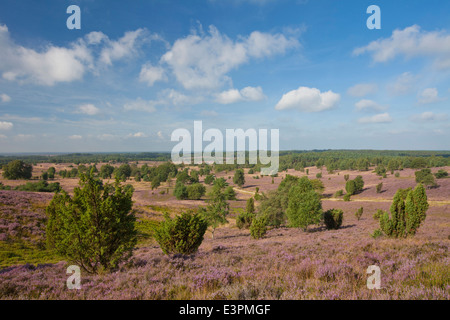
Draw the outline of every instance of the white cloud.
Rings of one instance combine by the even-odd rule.
[[[153,86],[155,82],[160,81],[167,81],[167,76],[166,76],[164,68],[160,66],[151,66],[153,65],[147,63],[147,64],[143,65],[140,73],[139,80],[148,84],[148,86]]]
[[[6,94],[1,94],[0,97],[0,101],[3,103],[7,103],[11,101],[11,98]]]
[[[0,121],[0,130],[8,130],[12,129],[14,125],[12,124],[14,123],[4,121]]]
[[[393,95],[404,95],[410,93],[413,89],[419,77],[409,72],[406,72],[402,74],[396,79],[396,81],[388,86],[388,91]]]
[[[274,109],[278,110],[293,109],[305,112],[318,112],[330,109],[337,105],[340,100],[340,95],[335,93],[331,91],[324,92],[322,93],[316,88],[301,87],[296,90],[291,91],[283,95],[283,96]]]
[[[16,81],[20,83],[33,83],[46,86],[51,86],[63,82],[70,82],[82,80],[87,71],[97,72],[96,64],[107,66],[118,60],[134,56],[143,42],[149,39],[156,39],[157,36],[148,35],[144,29],[126,32],[124,36],[116,41],[110,39],[101,32],[91,32],[84,37],[72,42],[66,47],[55,46],[51,44],[40,50],[25,47],[17,44],[11,39],[9,31],[6,25],[0,25],[0,73],[3,78],[9,81]]]
[[[432,112],[425,112],[423,113],[418,115],[414,115],[410,118],[412,121],[421,122],[442,121],[446,121],[448,117],[446,114],[436,114]]]
[[[177,91],[173,89],[165,89],[160,96],[161,104],[170,104],[176,106],[180,106],[193,105],[201,102],[205,99],[204,98],[200,96],[188,96]]]
[[[82,136],[80,135],[73,135],[69,136],[69,139],[74,140],[78,140],[82,139]]]
[[[430,104],[438,102],[444,100],[438,96],[438,90],[435,88],[427,88],[418,94],[418,102],[421,104]]]
[[[370,83],[362,83],[354,86],[348,89],[347,93],[351,96],[356,97],[361,97],[366,96],[370,94],[376,93],[378,91],[378,87],[376,84]]]
[[[232,89],[222,92],[217,96],[216,101],[222,104],[229,104],[238,102],[243,101],[260,101],[266,98],[261,87],[246,87],[241,90]]]
[[[129,134],[129,137],[136,138],[144,138],[148,136],[144,133],[142,132],[138,132],[134,134]]]
[[[117,136],[110,134],[102,134],[97,136],[98,139],[104,141],[111,141],[117,138],[115,137]]]
[[[381,111],[387,109],[387,106],[384,106],[377,103],[375,101],[363,99],[363,100],[358,101],[355,105],[356,109],[359,111]]]
[[[384,114],[379,114],[369,117],[365,117],[358,119],[358,122],[362,124],[371,123],[387,123],[392,122],[392,119],[389,113],[382,113]]]
[[[100,113],[100,109],[98,109],[95,105],[91,104],[86,104],[78,107],[77,113],[87,114],[88,115],[92,115],[90,116],[96,115]]]
[[[354,50],[354,55],[359,55],[367,52],[372,54],[373,61],[378,62],[385,62],[393,59],[397,56],[402,55],[408,58],[424,56],[433,58],[435,66],[441,69],[450,68],[450,34],[443,31],[439,32],[435,31],[430,32],[424,31],[417,25],[413,25],[402,30],[394,30],[391,37],[374,41],[365,46]]]
[[[124,105],[124,109],[128,111],[132,110],[139,111],[143,111],[151,113],[156,111],[156,105],[161,104],[159,101],[151,101],[153,100],[148,101],[138,98],[137,100],[129,102]]]
[[[169,65],[178,81],[187,89],[205,88],[208,89],[221,87],[225,83],[230,83],[231,79],[227,74],[234,69],[246,62],[251,58],[262,58],[284,53],[287,49],[299,46],[298,40],[293,38],[287,38],[281,34],[274,35],[255,31],[248,38],[242,37],[235,41],[220,33],[214,26],[210,26],[208,35],[201,32],[199,34],[193,33],[184,38],[176,40],[171,49],[161,58],[161,62]]]
[[[158,137],[163,140],[164,139],[164,135],[163,135],[162,131],[158,131],[157,134]]]
[[[145,29],[136,29],[138,30],[126,32],[123,37],[122,37],[116,41],[112,41],[108,39],[105,41],[107,42],[106,47],[103,48],[100,54],[100,61],[107,65],[111,65],[113,61],[119,60],[125,58],[130,57],[136,54],[138,49],[140,45],[140,42],[145,34]]]

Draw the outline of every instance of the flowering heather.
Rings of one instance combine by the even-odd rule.
[[[289,299],[450,299],[450,226],[449,222],[450,206],[448,195],[442,186],[449,190],[448,181],[442,181],[440,188],[426,191],[431,199],[426,219],[414,238],[401,239],[371,238],[370,234],[379,227],[379,222],[372,218],[377,209],[389,210],[395,187],[403,188],[415,185],[413,178],[396,179],[390,176],[383,180],[385,193],[377,194],[375,188],[379,180],[372,174],[363,174],[367,189],[347,202],[332,198],[323,199],[323,210],[334,208],[345,211],[341,229],[327,231],[324,226],[311,227],[311,231],[307,233],[299,229],[284,228],[270,229],[264,238],[257,240],[252,239],[248,230],[239,230],[231,219],[229,224],[216,230],[215,240],[208,231],[197,254],[190,256],[165,256],[154,240],[147,239],[139,244],[130,262],[121,266],[120,270],[114,273],[95,275],[81,274],[81,290],[67,290],[66,262],[44,263],[9,266],[0,270],[0,299]],[[50,201],[49,195],[32,194],[2,191],[0,195],[1,233],[10,236],[25,226],[34,228],[22,233],[28,239],[39,238],[42,226],[34,226],[40,218],[44,218],[43,208],[36,203]],[[366,272],[369,265],[378,265],[381,270],[381,290],[369,290],[366,285],[368,276]],[[324,174],[325,194],[332,193],[332,185],[341,190],[345,182],[342,171],[340,176]],[[135,204],[142,218],[155,219],[155,213],[146,209],[147,200]],[[363,206],[365,213],[359,222],[353,212]],[[406,169],[401,176],[407,176]],[[0,239],[0,244],[8,242]]]

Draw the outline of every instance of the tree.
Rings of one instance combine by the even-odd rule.
[[[244,171],[241,169],[237,169],[239,170],[236,170],[233,180],[233,184],[234,183],[240,187],[241,187],[245,184],[245,180]]]
[[[249,198],[246,203],[246,212],[250,214],[254,214],[255,212],[254,200],[253,198]]]
[[[126,261],[131,257],[133,249],[137,242],[137,233],[135,229],[136,218],[132,210],[132,201],[133,189],[121,186],[117,178],[114,185],[108,184],[104,185],[100,180],[94,180],[92,172],[87,175],[81,174],[79,186],[74,189],[74,196],[72,197],[64,191],[56,193],[46,210],[48,218],[47,229],[47,243],[50,248],[55,248],[58,253],[80,266],[88,273],[96,273],[103,270],[107,271],[116,270],[120,262]]]
[[[360,176],[358,176],[354,179],[355,185],[356,188],[355,193],[358,193],[362,191],[364,187],[364,182],[362,176],[358,175]]]
[[[159,187],[161,184],[160,176],[158,176],[160,175],[156,176],[152,179],[151,186],[152,190],[153,190]]]
[[[225,193],[226,200],[236,200],[236,193],[232,186],[227,186],[225,189],[224,193]]]
[[[103,179],[111,179],[112,175],[114,171],[114,167],[108,164],[104,164],[106,165],[102,165],[100,169],[100,177]]]
[[[251,236],[255,239],[260,239],[264,237],[267,232],[267,223],[265,219],[265,217],[254,218],[253,220],[250,227],[250,232]]]
[[[124,182],[131,176],[131,168],[129,164],[122,164],[122,165],[118,167],[115,171],[115,176],[120,180]]]
[[[56,169],[53,167],[49,167],[48,171],[47,169],[48,177],[50,179],[54,179],[55,177]]]
[[[209,205],[205,208],[200,209],[200,212],[204,218],[208,225],[212,230],[212,237],[214,240],[214,234],[217,227],[228,222],[226,217],[229,213],[229,205],[226,200],[226,196],[224,190],[227,184],[223,178],[220,178],[215,181],[213,188],[209,195]]]
[[[161,222],[154,230],[154,236],[156,240],[165,254],[180,254],[187,255],[196,253],[204,238],[204,235],[208,226],[206,222],[199,213],[188,212],[184,212],[172,220],[166,212],[164,216],[165,221]]]
[[[206,185],[207,184],[210,185],[214,182],[215,178],[213,175],[210,174],[206,176],[204,181]]]
[[[383,185],[383,183],[378,183],[380,184],[377,184],[376,188],[376,192],[379,193],[381,193]]]
[[[352,195],[354,194],[356,190],[356,186],[354,180],[349,180],[348,182],[347,180],[346,186],[345,188],[348,195]]]
[[[365,208],[361,207],[355,212],[355,215],[358,221],[361,219],[364,209]]]
[[[187,191],[187,187],[181,182],[177,182],[174,191],[174,195],[178,200],[182,200],[187,199],[188,195]]]
[[[435,174],[436,179],[442,179],[448,177],[449,173],[448,175],[448,172],[442,169],[441,169],[436,173]]]
[[[301,227],[306,231],[309,225],[319,223],[322,216],[322,206],[320,198],[320,195],[315,192],[312,188],[308,190],[304,190],[304,187],[301,185],[297,185],[290,190],[289,195],[289,200],[288,207],[286,213],[289,220],[290,226],[295,227]]]
[[[5,179],[12,180],[27,179],[25,180],[31,179],[32,175],[32,172],[33,168],[31,164],[28,164],[20,160],[14,160],[3,166],[3,175]]]

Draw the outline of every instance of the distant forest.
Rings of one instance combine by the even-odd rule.
[[[341,170],[356,170],[365,171],[371,166],[376,166],[383,165],[389,170],[397,170],[405,168],[421,169],[420,168],[450,166],[450,151],[398,151],[388,150],[384,151],[374,150],[314,150],[312,151],[280,151],[279,164],[279,171],[284,171],[288,169],[302,170],[307,167],[315,166],[320,168],[325,167],[328,171]],[[126,163],[140,161],[170,161],[171,155],[169,152],[160,152],[156,153],[150,152],[142,153],[80,153],[45,155],[25,155],[21,154],[0,156],[0,166],[4,165],[13,160],[19,159],[34,165],[38,163],[72,163],[78,165],[104,162],[111,163]],[[239,167],[253,168],[259,172],[262,164],[246,164],[246,165],[224,164],[216,164],[218,171],[229,170]]]

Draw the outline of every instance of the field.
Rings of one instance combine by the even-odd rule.
[[[276,189],[286,174],[302,176],[306,173],[292,170],[280,173],[273,181],[271,177],[254,178],[257,174],[245,174],[245,186],[238,188],[231,183],[234,172],[216,174],[235,187],[238,200],[229,202],[233,210],[228,223],[216,230],[214,241],[208,231],[198,253],[192,256],[165,256],[151,236],[151,225],[162,219],[163,211],[173,214],[206,205],[204,200],[177,200],[173,195],[174,182],[164,184],[152,191],[149,182],[127,181],[135,187],[134,204],[139,220],[137,227],[142,236],[131,261],[121,267],[120,271],[110,274],[90,275],[82,273],[82,290],[67,290],[66,261],[45,248],[45,208],[53,194],[0,190],[0,299],[446,299],[450,299],[450,260],[449,256],[450,234],[450,179],[437,179],[439,187],[426,190],[430,206],[424,224],[414,238],[403,239],[373,238],[369,235],[380,226],[372,215],[379,209],[388,210],[397,189],[416,186],[413,169],[399,171],[400,177],[389,174],[383,180],[371,171],[337,171],[331,174],[310,166],[308,176],[313,180],[320,171],[325,188],[322,201],[324,209],[337,208],[344,210],[344,223],[340,230],[328,231],[322,226],[317,226],[308,232],[291,228],[272,228],[262,240],[252,240],[248,230],[240,230],[235,225],[236,212],[245,207],[246,200],[254,195],[258,186],[260,194]],[[347,202],[333,196],[336,191],[346,188],[344,177],[348,173],[352,179],[361,174],[365,182],[364,190]],[[368,276],[366,272],[370,264],[381,267],[381,290],[369,290],[366,285]],[[67,192],[72,192],[79,180],[74,179],[55,179]],[[34,168],[33,175],[38,176],[52,164],[40,164]],[[362,218],[358,221],[354,214],[359,207],[365,208]],[[17,186],[26,182],[0,180],[5,185]],[[376,185],[383,181],[382,193],[376,193]],[[70,164],[56,165],[56,171],[68,168]],[[433,173],[442,168],[450,172],[450,167],[432,169]]]

